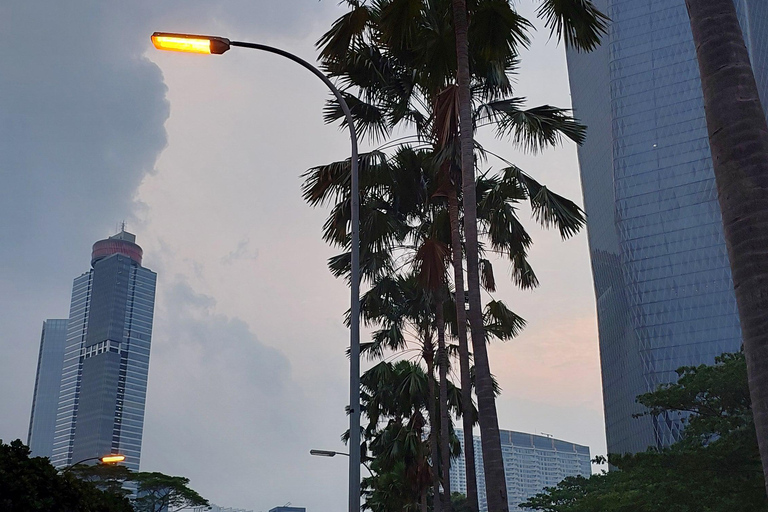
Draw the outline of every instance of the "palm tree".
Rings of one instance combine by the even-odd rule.
[[[370,326],[377,326],[372,342],[363,346],[363,353],[383,358],[385,348],[397,352],[406,348],[409,336],[419,344],[419,354],[426,363],[430,392],[434,394],[435,382],[432,376],[436,365],[440,372],[439,413],[432,402],[427,409],[430,427],[429,447],[435,468],[442,471],[432,473],[433,495],[440,497],[440,480],[446,497],[449,490],[447,439],[450,427],[447,409],[447,366],[442,302],[447,302],[447,310],[456,310],[456,305],[447,292],[448,224],[446,205],[438,191],[440,187],[432,154],[401,146],[392,158],[385,158],[377,153],[362,155],[366,175],[361,197],[361,219],[364,225],[362,247],[364,274],[373,287],[363,295],[361,309],[364,321]],[[482,236],[488,240],[488,249],[508,256],[513,264],[513,278],[518,285],[530,288],[537,284],[536,278],[526,259],[526,252],[531,243],[531,238],[516,217],[515,203],[528,200],[542,225],[554,224],[566,236],[576,232],[583,223],[583,216],[575,204],[553,193],[513,165],[493,176],[483,175],[478,182],[478,209]],[[333,198],[337,201],[326,224],[325,239],[346,246],[345,187],[349,170],[341,161],[309,170],[305,184],[306,198],[316,203]],[[499,301],[490,301],[484,312],[485,331],[491,338],[510,339],[520,331],[524,322]],[[490,261],[483,259],[483,287],[494,292],[495,279]],[[463,415],[466,429],[471,436],[476,413],[470,396]],[[339,274],[348,274],[348,259],[343,255],[333,259],[334,270]],[[412,274],[393,274],[396,260],[414,263]],[[451,332],[459,331],[459,322],[450,318]],[[435,330],[437,334],[438,350],[436,357],[433,343]],[[450,506],[437,498],[435,507]],[[396,259],[392,251],[402,251]]]
[[[766,328],[768,309],[768,129],[743,36],[732,0],[686,0],[699,64],[713,164],[737,303],[748,370],[749,385],[761,458],[768,492],[768,332]]]
[[[369,422],[364,431],[365,442],[372,454],[371,467],[373,474],[362,481],[366,498],[365,507],[375,512],[383,512],[391,510],[426,510],[426,499],[431,480],[431,469],[429,465],[429,449],[424,439],[427,422],[423,414],[430,396],[428,391],[427,376],[421,367],[408,361],[393,363],[381,362],[367,371],[361,378],[362,390],[360,399]]]
[[[469,297],[469,322],[471,330],[477,376],[477,393],[488,507],[495,512],[507,512],[508,506],[497,415],[493,393],[481,314],[476,202],[475,196],[474,139],[472,121],[472,101],[470,85],[471,71],[470,67],[469,26],[466,0],[452,0],[457,62],[457,77],[459,104],[461,160],[464,206],[464,230],[466,242],[467,274]],[[544,0],[539,11],[547,20],[552,29],[565,38],[566,44],[590,50],[599,40],[599,34],[605,30],[604,16],[595,9],[589,0]]]
[[[361,131],[377,139],[386,136],[393,127],[402,124],[414,125],[421,140],[440,139],[436,134],[451,132],[444,142],[457,134],[435,106],[441,93],[455,88],[456,66],[450,11],[452,5],[447,1],[396,0],[367,3],[349,0],[352,11],[339,19],[319,43],[324,66],[330,74],[339,78],[347,91],[358,89],[357,97],[349,93],[348,98]],[[504,1],[482,1],[473,6],[475,18],[493,24],[493,30],[473,30],[473,61],[476,83],[473,89],[476,96],[488,100],[485,106],[475,110],[477,116],[496,123],[505,132],[513,134],[516,141],[534,147],[555,144],[561,134],[578,141],[583,135],[583,129],[561,110],[546,106],[524,111],[520,99],[508,97],[512,86],[507,74],[514,69],[518,46],[527,42],[527,23]],[[568,40],[586,40],[588,31],[574,34],[570,27],[584,20],[578,16],[589,10],[585,6],[565,11],[558,4],[548,11],[543,8],[552,2],[545,2],[540,13],[553,19],[552,28]],[[463,281],[459,215],[452,215],[452,244],[455,283]],[[486,404],[494,402],[490,390],[490,368],[478,367],[478,375],[484,391],[478,390],[478,399]],[[459,332],[461,357],[462,387],[467,393],[466,377],[469,357],[465,334]],[[472,343],[478,348],[477,338],[485,340],[479,320],[479,285],[469,287],[477,293],[474,322],[476,335]],[[466,461],[473,463],[471,429],[465,428]],[[327,112],[327,120],[340,119],[339,105],[331,104]],[[479,259],[474,257],[474,264],[468,261],[468,276],[471,282]],[[483,356],[475,359],[488,367],[484,341],[479,349]],[[474,472],[468,467],[469,494],[473,493]],[[457,301],[457,316],[464,315],[463,301]],[[443,149],[456,144],[443,142],[437,145]],[[497,428],[495,434],[484,434],[485,438],[499,437]],[[452,181],[461,187],[460,177]],[[496,412],[486,408],[494,419]],[[478,245],[474,243],[468,239],[468,247]],[[566,24],[556,24],[561,19],[567,20]],[[456,292],[463,295],[464,285]],[[494,457],[485,457],[487,464]]]
[[[347,89],[358,88],[360,94],[348,97],[362,132],[378,137],[388,134],[393,126],[405,123],[414,125],[421,139],[434,139],[442,150],[456,145],[458,112],[455,79],[455,56],[453,52],[453,31],[450,25],[450,3],[446,1],[425,3],[409,0],[373,3],[372,7],[356,1],[348,2],[354,9],[340,18],[321,40],[323,63],[329,73],[340,78]],[[476,13],[479,18],[495,21],[495,31],[475,31],[473,63],[483,74],[476,87],[476,95],[495,100],[486,106],[487,119],[498,123],[518,141],[542,146],[556,144],[561,133],[577,141],[583,136],[579,126],[563,111],[546,106],[525,111],[519,98],[504,98],[512,91],[508,73],[514,69],[518,45],[527,43],[527,23],[504,2],[482,2]],[[456,288],[460,364],[465,405],[469,403],[469,354],[465,320],[463,270],[457,186],[461,186],[461,175],[456,175],[446,190],[450,208],[452,258]],[[469,502],[477,505],[473,446],[471,423],[466,423],[464,429]],[[327,120],[339,119],[341,112],[337,105],[330,105]],[[486,389],[481,395],[488,397],[489,371],[480,371]],[[464,422],[470,422],[470,414],[463,414]],[[480,359],[487,363],[487,356]]]

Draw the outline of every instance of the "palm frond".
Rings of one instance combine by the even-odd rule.
[[[569,238],[579,232],[586,222],[586,217],[584,211],[572,201],[551,191],[516,166],[512,165],[502,170],[503,180],[514,180],[520,182],[527,190],[534,217],[544,228],[556,227],[563,239]]]
[[[468,32],[471,66],[478,79],[483,95],[487,97],[498,97],[511,91],[512,83],[509,77],[509,71],[515,68],[520,48],[527,48],[530,43],[529,34],[532,28],[530,22],[516,12],[507,0],[486,0],[478,3],[473,12]]]
[[[381,3],[381,9],[378,28],[381,34],[381,41],[385,47],[389,47],[396,51],[410,51],[415,45],[418,36],[419,20],[423,5],[423,0],[391,0]]]
[[[349,108],[357,132],[360,137],[368,137],[377,142],[385,138],[389,133],[389,126],[387,122],[387,114],[380,108],[374,104],[368,103],[349,93],[341,92]],[[346,129],[347,123],[347,119],[338,100],[334,97],[326,102],[323,112],[324,121],[329,124],[341,119],[341,126]]]
[[[490,240],[491,246],[494,250],[503,252],[511,258],[520,253],[525,253],[532,243],[532,239],[518,219],[515,207],[511,204],[507,195],[506,185],[502,183],[496,178],[481,177],[477,181],[477,188],[480,199],[478,203],[477,216],[483,230]]]
[[[479,264],[480,278],[483,288],[490,292],[496,292],[495,280],[492,263],[487,259],[480,259]]]
[[[369,8],[361,3],[351,4],[353,9],[336,20],[329,31],[324,34],[316,43],[316,47],[321,49],[320,54],[321,60],[335,60],[341,58],[349,48],[353,45],[355,41],[359,41],[370,19],[371,15]]]
[[[333,201],[340,201],[349,196],[351,166],[349,157],[348,159],[310,168],[300,176],[305,180],[302,184],[302,198],[312,206],[321,206]],[[360,189],[364,191],[375,184],[371,180],[381,172],[381,167],[386,167],[386,155],[379,150],[359,154]]]
[[[486,333],[487,337],[495,337],[503,341],[511,339],[518,335],[522,330],[527,322],[524,319],[513,312],[501,301],[493,300],[488,303],[485,308],[483,314]]]
[[[513,283],[520,287],[522,289],[533,289],[539,285],[538,279],[528,261],[526,253],[516,253],[512,258],[512,266],[511,270]]]
[[[599,45],[601,37],[607,33],[608,23],[610,19],[596,8],[591,0],[543,0],[537,11],[537,15],[544,20],[546,25],[550,30],[550,36],[557,34],[558,40],[564,40],[566,47],[575,49],[579,51],[591,51]]]
[[[494,123],[497,135],[511,137],[513,143],[528,151],[535,152],[560,144],[564,136],[578,144],[583,143],[587,129],[569,114],[569,110],[547,105],[526,109],[522,109],[524,98],[510,98],[481,104],[475,111],[475,116],[478,121],[486,120]]]
[[[577,205],[571,201],[548,190],[546,186],[543,186],[536,195],[531,197],[531,202],[535,218],[545,227],[556,226],[562,238],[565,239],[570,237],[577,233],[585,224],[586,220],[583,210]]]

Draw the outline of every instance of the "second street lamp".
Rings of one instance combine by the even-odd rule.
[[[85,462],[93,460],[99,460],[103,464],[116,464],[125,460],[125,456],[121,454],[110,454],[105,456],[97,457],[90,457],[79,461],[66,467],[62,470],[62,474],[66,473],[76,466]]]
[[[155,32],[152,36],[152,42],[157,49],[205,54],[223,54],[232,47],[241,47],[264,51],[282,56],[296,62],[316,75],[332,92],[342,108],[350,135],[351,144],[350,175],[351,231],[351,278],[350,282],[351,294],[350,317],[350,392],[349,413],[350,417],[349,490],[349,512],[360,512],[360,467],[361,463],[360,442],[360,340],[359,335],[360,311],[359,288],[360,282],[359,245],[359,189],[357,137],[351,112],[342,94],[324,73],[308,62],[284,50],[256,43],[233,41],[222,37],[160,32]]]
[[[344,452],[340,452],[328,450],[314,449],[310,449],[310,455],[314,456],[327,457],[331,458],[337,455],[341,455],[343,456],[350,457],[350,454]],[[372,477],[373,473],[371,469],[365,461],[361,461],[371,475]]]

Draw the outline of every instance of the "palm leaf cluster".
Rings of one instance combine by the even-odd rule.
[[[358,132],[381,146],[360,156],[360,247],[361,277],[369,290],[361,297],[361,316],[372,332],[371,341],[362,345],[363,353],[380,362],[363,376],[363,404],[369,424],[364,428],[364,449],[372,458],[373,475],[365,481],[366,505],[370,510],[426,510],[429,501],[435,510],[450,510],[448,469],[453,446],[451,416],[463,417],[468,480],[475,484],[471,432],[478,415],[471,396],[472,374],[468,344],[463,276],[465,251],[478,250],[482,285],[489,295],[497,288],[491,256],[509,260],[512,280],[522,288],[534,288],[539,283],[527,257],[532,240],[518,216],[521,203],[528,203],[534,218],[545,228],[555,227],[564,239],[580,231],[585,215],[576,204],[556,194],[511,163],[496,172],[484,171],[476,180],[477,219],[465,220],[460,204],[462,185],[459,138],[459,104],[453,7],[451,0],[346,0],[350,8],[318,42],[323,70],[337,81],[349,105]],[[524,150],[538,151],[567,139],[581,143],[585,130],[567,110],[547,105],[526,109],[525,99],[512,95],[519,50],[529,44],[531,24],[505,0],[478,0],[467,3],[473,21],[469,28],[473,127],[492,125],[498,134]],[[343,251],[328,262],[335,276],[350,276],[350,161],[346,160],[315,167],[304,173],[303,196],[310,205],[331,207],[323,230],[323,239]],[[473,338],[509,340],[520,332],[526,322],[492,295],[481,311],[483,328],[474,333]],[[478,223],[481,241],[477,248],[466,247],[462,235],[465,222]],[[345,121],[340,107],[334,99],[325,108],[326,122]],[[455,387],[449,380],[452,355],[459,355],[461,387]],[[560,0],[541,12],[561,21],[562,6],[572,0]],[[474,144],[479,155],[489,155],[480,145]],[[390,357],[406,358],[391,363]]]

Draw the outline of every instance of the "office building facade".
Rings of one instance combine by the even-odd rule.
[[[53,442],[61,381],[61,376],[67,336],[67,319],[48,319],[43,324],[30,420],[27,443],[34,457],[52,457]]]
[[[505,472],[508,501],[510,512],[524,511],[518,505],[540,492],[546,487],[555,486],[566,477],[580,475],[589,476],[591,472],[590,451],[588,447],[552,438],[547,436],[500,430],[502,454]],[[463,446],[463,434],[461,429],[457,429],[456,434],[461,444],[461,456],[451,461],[450,476],[451,491],[466,494],[466,467]],[[479,436],[474,436],[476,477],[478,490],[478,503],[480,512],[488,512],[484,475],[481,442]]]
[[[631,417],[642,410],[635,397],[677,379],[676,368],[687,365],[711,364],[720,353],[739,351],[741,335],[713,172],[696,54],[684,0],[593,0],[596,6],[611,18],[609,32],[599,49],[590,53],[566,52],[574,115],[589,127],[586,142],[578,150],[597,307],[607,440],[609,453],[638,452],[650,446],[663,447],[679,439],[683,425],[680,416]],[[768,98],[768,4],[762,0],[735,0],[764,104]]]
[[[61,468],[85,459],[116,452],[126,456],[124,465],[137,472],[139,467],[155,295],[156,273],[141,266],[143,250],[135,243],[135,236],[123,230],[114,236],[93,245],[91,270],[74,280],[69,318],[65,323],[67,332],[61,336],[62,321],[56,321],[56,345],[60,362],[57,368],[43,357],[47,349],[48,340],[44,331],[30,430],[30,446],[50,446],[50,457],[53,464]],[[41,390],[43,381],[49,389],[58,381],[58,396],[55,404],[47,399],[43,405]],[[53,415],[55,419],[52,432],[38,431],[39,419]],[[51,321],[46,321],[46,330]]]

